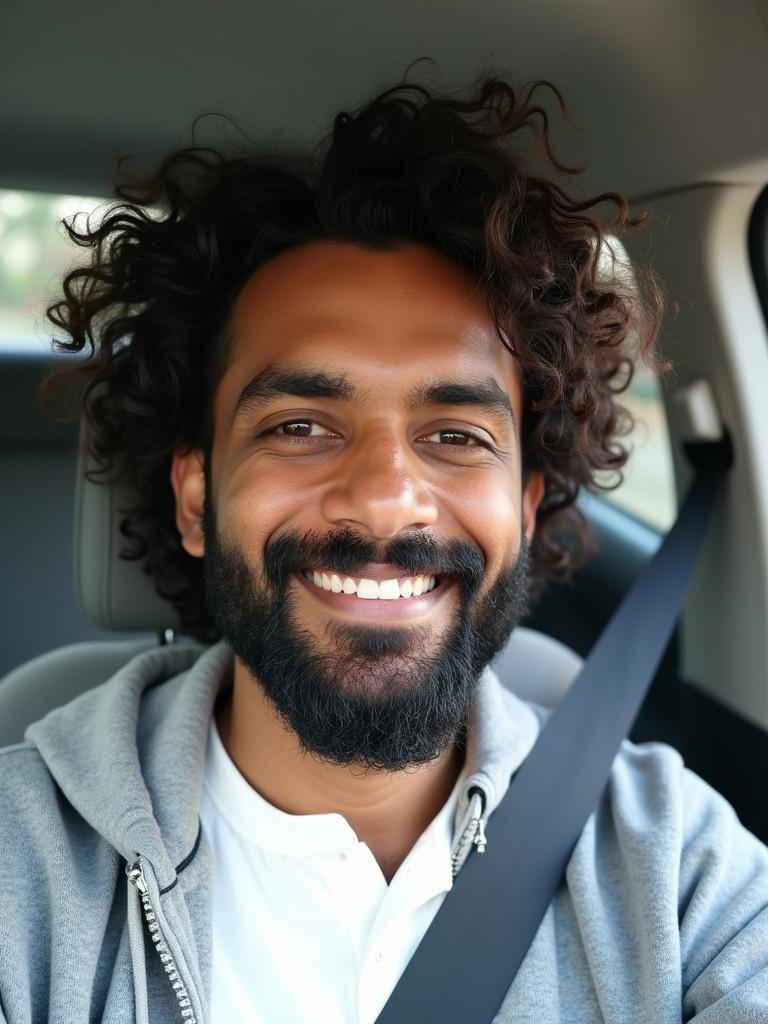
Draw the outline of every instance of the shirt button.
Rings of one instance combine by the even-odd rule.
[[[348,855],[346,852],[343,852],[339,853],[339,860],[343,862],[347,861],[348,859]]]
[[[383,960],[383,953],[381,950],[377,950],[375,954],[375,959],[377,963],[381,963]]]

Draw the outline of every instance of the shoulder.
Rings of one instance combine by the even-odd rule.
[[[605,832],[613,832],[628,844],[653,843],[670,854],[675,851],[686,856],[680,868],[690,867],[693,858],[705,856],[708,849],[722,849],[724,843],[737,843],[741,848],[754,850],[758,857],[765,857],[768,865],[768,849],[742,825],[732,805],[707,782],[688,768],[679,752],[667,744],[656,742],[637,744],[625,739],[614,759],[605,792],[594,817],[594,825]]]
[[[649,827],[659,827],[665,822],[669,828],[675,823],[681,825],[684,810],[683,791],[685,774],[690,775],[679,752],[667,744],[656,742],[637,744],[624,739],[614,760],[609,777],[606,795],[616,822],[627,828],[645,829]]]
[[[768,849],[742,825],[732,805],[704,779],[687,768],[679,752],[667,744],[654,742],[637,744],[624,740],[612,766],[606,793],[614,826],[627,831],[654,831],[659,839],[664,832],[691,856],[709,846],[722,844],[723,837],[730,836],[742,846],[751,848],[768,858]]]
[[[30,875],[35,864],[40,864],[53,854],[61,842],[69,843],[73,838],[83,854],[98,839],[65,797],[35,745],[27,741],[0,749],[0,879],[3,872],[2,865],[15,864],[17,876]],[[24,865],[24,871],[20,872],[19,865]]]
[[[666,905],[676,913],[686,1020],[710,1010],[714,1020],[766,1020],[768,997],[764,980],[768,969],[768,848],[742,824],[731,804],[701,777],[686,768],[678,752],[662,744],[626,745],[622,747],[611,773],[610,802],[614,841],[629,852],[636,877],[644,873],[651,882],[632,884],[631,889],[649,899],[658,915],[658,907]]]
[[[636,744],[624,740],[613,763],[607,785],[576,846],[569,867],[569,878],[577,891],[612,880],[625,896],[647,899],[664,896],[676,913],[685,913],[692,892],[706,876],[737,887],[750,873],[768,902],[768,849],[742,825],[730,803],[703,779],[688,769],[678,751],[663,743]]]
[[[39,800],[45,794],[53,794],[56,787],[53,779],[35,745],[26,741],[0,748],[0,849],[7,823],[4,819],[8,812],[33,806],[40,807]]]
[[[702,778],[687,768],[679,752],[663,743],[634,744],[625,740],[616,756],[603,797],[583,832],[569,866],[570,877],[576,889],[615,887],[615,899],[630,900],[636,907],[649,902],[658,912],[661,907],[680,929],[682,959],[701,954],[701,929],[719,931],[729,920],[731,938],[755,916],[761,917],[761,936],[768,949],[768,848],[743,826],[731,804]]]

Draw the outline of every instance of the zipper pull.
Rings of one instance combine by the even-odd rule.
[[[143,870],[138,859],[132,864],[126,864],[125,871],[129,882],[138,890],[140,894],[144,895],[148,893],[148,888],[143,874]]]
[[[480,817],[477,822],[477,829],[473,841],[474,844],[477,848],[477,853],[483,853],[486,847],[487,843],[484,826],[484,821],[482,817]]]
[[[475,811],[471,823],[473,830],[472,844],[476,847],[478,853],[483,853],[486,847],[487,843],[484,825],[484,816],[486,801],[486,796],[484,791],[478,786],[473,786],[469,792],[472,802],[475,806]]]

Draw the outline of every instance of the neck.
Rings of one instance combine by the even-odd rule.
[[[275,807],[289,814],[317,814],[335,812],[344,816],[360,840],[368,845],[387,880],[391,879],[416,841],[445,803],[453,788],[463,763],[463,753],[454,746],[428,764],[398,772],[362,771],[354,765],[336,765],[321,760],[302,750],[295,735],[282,720],[246,668],[236,659],[231,699],[217,706],[216,717],[220,736],[229,756],[248,783]]]

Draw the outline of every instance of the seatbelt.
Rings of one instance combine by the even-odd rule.
[[[696,474],[674,526],[612,616],[559,707],[554,711],[486,826],[487,850],[469,857],[375,1024],[491,1024],[560,885],[577,840],[600,799],[614,759],[641,706],[678,618],[704,539],[720,481],[732,460],[728,436],[721,441],[685,446]]]

